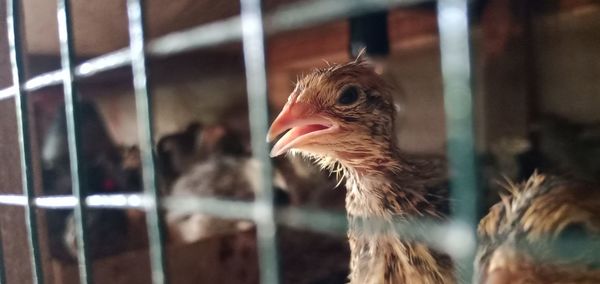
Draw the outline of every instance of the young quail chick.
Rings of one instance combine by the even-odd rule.
[[[444,221],[447,211],[446,169],[443,162],[411,159],[397,147],[395,129],[395,109],[392,90],[374,70],[372,65],[359,56],[355,61],[316,70],[300,79],[281,112],[272,124],[267,139],[272,140],[287,131],[273,147],[271,154],[277,156],[289,152],[299,154],[313,159],[324,168],[338,174],[346,180],[346,209],[350,226],[348,234],[351,252],[350,269],[350,282],[354,284],[383,283],[455,283],[452,261],[448,256],[422,243],[402,239],[393,228],[393,222],[406,220],[415,217],[424,217]],[[372,219],[382,220],[386,225],[376,233],[364,233]]]

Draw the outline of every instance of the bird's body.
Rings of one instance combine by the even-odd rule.
[[[282,111],[273,123],[269,132],[269,140],[290,129],[274,146],[271,153],[273,157],[288,152],[295,153],[314,159],[318,164],[345,179],[347,188],[346,208],[350,225],[348,235],[351,250],[350,277],[351,284],[378,283],[392,284],[399,283],[454,283],[452,263],[449,257],[432,249],[423,243],[410,241],[401,238],[394,229],[393,223],[421,217],[440,220],[446,218],[447,204],[445,181],[446,172],[443,163],[410,159],[397,148],[394,125],[395,113],[392,90],[374,70],[370,64],[360,58],[349,63],[316,70],[299,80]],[[375,223],[380,224],[372,228]]]
[[[476,262],[477,278],[478,283],[493,283],[497,284],[510,283],[600,283],[600,269],[597,255],[600,244],[600,192],[596,186],[555,177],[534,174],[525,184],[508,184],[509,195],[503,196],[502,201],[491,208],[489,214],[480,222],[479,229],[480,246]],[[565,251],[567,255],[560,255],[553,253],[561,249],[561,241],[580,242],[577,246],[569,245]],[[580,240],[589,242],[584,244]]]

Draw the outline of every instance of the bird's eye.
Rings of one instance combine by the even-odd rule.
[[[342,92],[339,96],[337,102],[341,105],[350,105],[354,103],[358,100],[359,96],[359,91],[357,87],[351,86],[342,91]]]

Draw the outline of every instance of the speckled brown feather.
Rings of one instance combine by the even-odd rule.
[[[412,159],[402,153],[396,146],[394,127],[395,108],[391,89],[366,61],[359,59],[352,62],[316,70],[299,80],[295,89],[288,99],[288,104],[299,102],[310,105],[315,113],[323,114],[334,119],[341,130],[330,136],[323,136],[300,149],[293,149],[289,151],[313,159],[324,168],[336,173],[340,179],[345,179],[347,188],[346,206],[350,227],[348,234],[351,251],[351,273],[349,277],[352,284],[441,283],[455,283],[452,262],[449,257],[430,248],[426,244],[402,240],[392,228],[392,221],[405,220],[414,217],[425,217],[442,220],[448,212],[445,162],[441,161],[431,161]],[[355,86],[361,90],[358,102],[349,106],[336,104],[336,100],[341,91],[349,86]],[[365,233],[370,218],[381,220],[386,224],[375,233]]]
[[[585,184],[542,175],[534,174],[525,184],[508,184],[509,195],[503,196],[501,202],[492,207],[488,215],[480,222],[479,231],[481,242],[477,257],[476,264],[478,281],[484,283],[600,283],[600,269],[588,258],[595,253],[592,249],[580,251],[574,248],[570,257],[558,259],[551,257],[550,252],[556,239],[574,229],[584,232],[578,236],[588,236],[592,242],[600,242],[600,192],[597,187]]]
[[[426,217],[436,219],[444,219],[447,212],[447,191],[443,181],[431,177],[424,179],[407,171],[398,172],[391,170],[381,176],[374,173],[368,174],[356,179],[352,174],[348,179],[347,184],[348,191],[346,201],[346,207],[350,224],[349,239],[352,255],[351,265],[352,271],[350,277],[353,283],[452,283],[454,279],[452,263],[449,257],[431,249],[422,243],[408,242],[403,240],[390,229],[392,220],[396,221],[416,217]],[[384,228],[377,234],[367,234],[362,232],[369,230],[362,227],[363,218],[380,218],[390,223],[389,227]],[[410,169],[419,172],[429,172],[428,165],[411,165]]]

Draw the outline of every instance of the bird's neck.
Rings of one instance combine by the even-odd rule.
[[[430,164],[408,158],[396,146],[384,150],[370,158],[363,159],[361,163],[346,163],[342,165],[346,170],[347,186],[346,207],[349,217],[370,218],[381,218],[390,219],[394,217],[406,218],[415,216],[432,215],[438,215],[433,208],[424,213],[422,208],[429,207],[428,192],[428,186],[436,177],[438,170],[432,168]]]
[[[348,237],[351,251],[350,273],[350,283],[454,283],[451,262],[448,257],[429,248],[424,244],[404,239],[396,233],[394,223],[421,217],[430,218],[443,218],[444,213],[438,205],[442,201],[447,201],[439,194],[443,187],[439,187],[440,181],[444,179],[439,173],[446,171],[443,164],[422,160],[411,159],[396,148],[391,147],[345,163],[341,162],[347,182],[346,207],[349,225]]]

